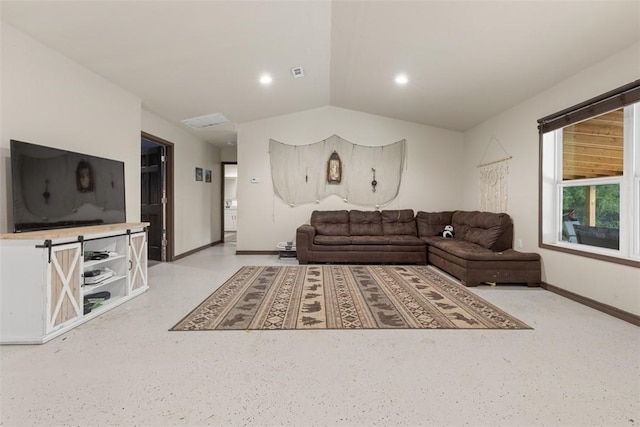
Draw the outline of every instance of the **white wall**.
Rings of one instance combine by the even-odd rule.
[[[170,142],[174,144],[174,190],[175,255],[179,255],[188,251],[205,246],[213,242],[221,240],[221,182],[220,149],[199,139],[188,131],[171,123],[151,112],[142,110],[142,130],[150,134]],[[212,170],[212,182],[195,181],[195,167]]]
[[[462,174],[463,135],[459,133],[335,107],[328,106],[283,116],[238,125],[238,225],[237,250],[274,250],[277,242],[294,240],[296,227],[304,223],[308,223],[312,210],[341,209],[364,209],[344,202],[336,196],[331,196],[317,204],[290,207],[274,195],[271,179],[268,147],[270,138],[292,145],[303,145],[317,142],[335,134],[356,144],[374,146],[386,145],[402,139],[407,139],[408,160],[402,179],[399,197],[383,208],[390,209],[410,208],[414,210],[434,211],[457,208],[462,202]],[[259,184],[250,184],[252,176],[261,179]]]
[[[140,119],[141,103],[138,98],[20,32],[6,23],[1,24],[1,86],[2,92],[0,118],[0,232],[12,231],[12,218],[9,140],[13,139],[124,161],[125,165],[127,221],[135,222],[140,220]]]
[[[232,163],[237,161],[237,151],[236,146],[232,146],[234,147],[225,147],[221,149],[221,161],[224,162],[228,162]]]
[[[221,239],[220,150],[200,140],[185,130],[151,113],[142,110],[140,99],[3,22],[1,30],[1,86],[2,92],[0,118],[0,233],[10,231],[12,218],[9,146],[10,138],[123,161],[125,166],[127,221],[140,221],[140,167],[141,129],[175,144],[175,255],[201,247]],[[213,183],[195,182],[193,170],[196,166],[212,170]]]
[[[543,281],[575,293],[635,314],[640,314],[640,269],[538,248],[538,158],[539,154],[537,124],[538,119],[571,106],[640,78],[640,43],[584,71],[531,99],[483,123],[465,134],[464,179],[464,209],[479,209],[477,173],[477,166],[493,135],[513,158],[509,163],[508,212],[513,216],[515,239],[523,240],[523,250],[541,253],[543,261]]]

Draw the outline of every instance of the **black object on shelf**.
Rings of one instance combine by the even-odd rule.
[[[85,301],[96,300],[105,300],[109,299],[111,295],[110,292],[106,291],[100,291],[102,292],[92,293],[94,294],[85,295],[84,298]]]
[[[109,252],[105,251],[89,251],[84,253],[84,259],[85,261],[92,260],[101,260],[109,258]]]
[[[89,314],[93,309],[98,307],[106,300],[110,298],[111,294],[107,291],[103,291],[95,293],[84,296],[84,302],[83,311],[84,315]]]
[[[92,311],[94,304],[94,303],[86,301],[84,303],[83,309],[83,313],[84,315],[88,314]]]

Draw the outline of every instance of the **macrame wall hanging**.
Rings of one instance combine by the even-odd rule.
[[[316,203],[332,194],[353,205],[377,207],[387,204],[397,197],[399,191],[402,173],[405,162],[406,141],[402,140],[392,144],[383,146],[365,146],[354,144],[335,135],[324,140],[306,145],[290,145],[270,139],[269,149],[272,179],[275,194],[289,205],[293,206],[308,203]]]
[[[496,213],[507,212],[508,204],[508,161],[512,158],[500,143],[494,135],[489,142],[486,148],[480,163],[476,166],[479,170],[480,208],[483,211],[496,212]],[[500,157],[492,160],[485,160],[488,150],[497,144],[501,150]]]

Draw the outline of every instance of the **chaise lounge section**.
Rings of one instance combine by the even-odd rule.
[[[513,225],[511,217],[505,213],[498,213],[471,211],[432,212],[418,212],[416,219],[420,237],[427,243],[428,262],[459,279],[465,286],[476,286],[483,282],[498,283],[525,283],[529,286],[539,286],[541,279],[541,270],[540,255],[536,253],[525,253],[516,251],[512,248],[513,236]],[[448,223],[454,227],[455,237],[451,239],[441,237],[440,233]]]

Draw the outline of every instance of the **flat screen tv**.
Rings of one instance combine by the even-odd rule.
[[[11,161],[14,232],[18,232],[125,222],[125,197],[124,162],[13,140],[11,140]]]

